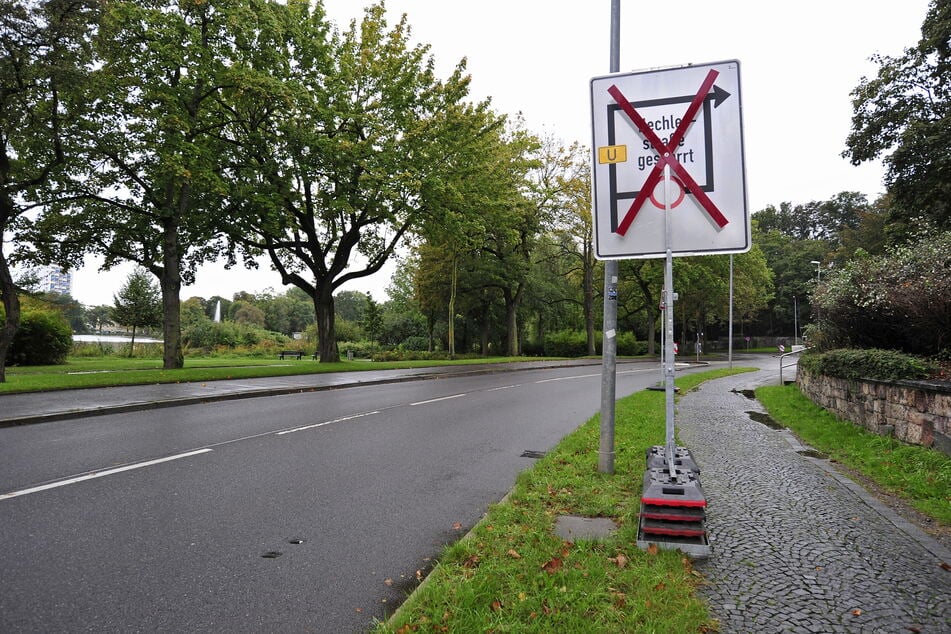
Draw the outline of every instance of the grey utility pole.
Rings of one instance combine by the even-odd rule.
[[[599,458],[599,473],[613,474],[615,453],[614,440],[615,428],[617,319],[617,290],[619,265],[617,259],[604,261],[604,285],[601,398]],[[611,0],[610,73],[619,72],[620,20],[620,0]]]

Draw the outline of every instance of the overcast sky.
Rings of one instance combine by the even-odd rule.
[[[873,200],[883,192],[881,164],[854,166],[840,156],[850,127],[852,110],[849,94],[863,76],[874,76],[877,67],[867,59],[876,53],[894,56],[917,43],[928,0],[799,0],[795,2],[751,2],[744,0],[657,2],[621,0],[620,71],[624,71],[735,59],[739,59],[749,208],[754,211],[786,201],[796,204],[827,199],[842,191],[860,191]],[[591,146],[590,78],[609,73],[610,0],[386,0],[391,23],[406,13],[416,41],[430,44],[439,74],[446,77],[460,60],[466,57],[473,101],[491,97],[494,110],[507,114],[523,113],[528,129]],[[182,297],[221,295],[227,297],[240,290],[258,292],[269,287],[283,293],[278,276],[265,267],[253,272],[210,265],[200,269],[196,284],[182,289]],[[104,274],[91,265],[74,274],[73,296],[86,305],[112,303],[112,295],[128,274],[127,267]],[[342,28],[363,14],[360,0],[323,0],[330,18]],[[370,292],[382,301],[392,266],[376,276],[344,288]]]

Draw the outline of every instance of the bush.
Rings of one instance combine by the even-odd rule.
[[[185,329],[182,334],[183,345],[192,348],[197,348],[209,351],[223,346],[232,349],[240,347],[248,349],[261,347],[265,353],[275,346],[285,346],[291,339],[281,333],[270,332],[252,324],[242,324],[230,321],[222,322],[216,322],[205,320],[193,324]]]
[[[372,358],[374,354],[380,352],[380,347],[378,343],[367,341],[338,341],[338,349],[341,356],[346,357],[347,352],[351,351],[356,358]]]
[[[428,351],[429,341],[427,337],[421,336],[409,336],[399,345],[403,350],[414,351]]]
[[[936,354],[951,343],[951,230],[931,235],[919,242],[895,249],[883,256],[859,256],[828,275],[812,297],[818,319],[818,332],[810,332],[810,343],[831,348],[891,348],[914,354],[929,355]]]
[[[586,335],[583,331],[564,330],[546,335],[545,340],[545,353],[550,356],[563,357],[579,357],[587,355],[587,342]]]
[[[646,341],[638,341],[633,333],[629,332],[623,332],[618,335],[617,340],[617,347],[616,354],[624,356],[641,356],[646,354],[648,346]]]
[[[61,313],[54,311],[24,311],[21,315],[20,324],[8,353],[7,365],[45,365],[64,364],[72,346],[72,333],[70,325]]]
[[[838,349],[822,353],[805,353],[800,360],[798,365],[808,372],[852,380],[868,379],[889,380],[909,380],[926,378],[929,374],[928,367],[919,359],[893,351],[877,349]]]
[[[438,360],[449,360],[449,355],[447,351],[429,352],[396,349],[378,352],[372,355],[372,361],[377,362],[385,361]],[[456,355],[456,359],[479,357],[477,355]]]

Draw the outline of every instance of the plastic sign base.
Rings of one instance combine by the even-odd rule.
[[[693,558],[704,558],[711,554],[705,525],[707,501],[700,484],[700,469],[686,448],[677,446],[674,451],[675,473],[671,474],[667,463],[665,446],[654,446],[647,450],[638,532],[637,546],[645,550],[653,546],[662,549],[679,550]]]

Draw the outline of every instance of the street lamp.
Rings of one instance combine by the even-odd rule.
[[[819,261],[814,260],[809,263],[816,265],[817,267],[817,283],[822,281],[821,280],[821,262]]]
[[[798,344],[799,331],[798,330],[798,301],[796,296],[794,296],[794,345]]]

